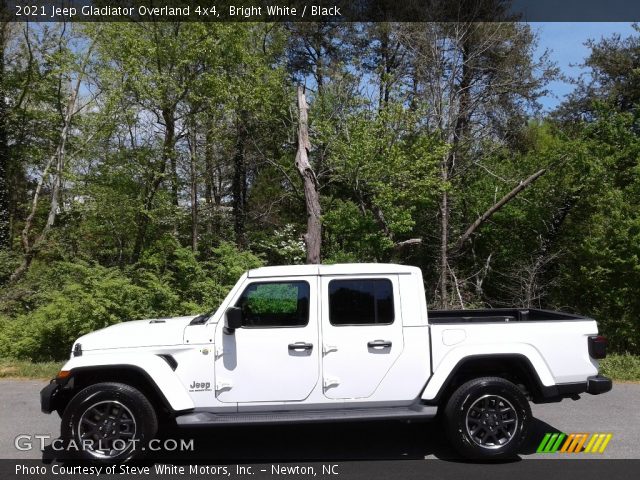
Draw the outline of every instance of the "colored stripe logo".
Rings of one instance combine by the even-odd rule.
[[[603,453],[608,445],[612,437],[612,433],[573,433],[569,434],[559,433],[547,433],[542,440],[537,449],[537,453]]]

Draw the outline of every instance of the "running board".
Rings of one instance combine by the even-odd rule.
[[[278,411],[234,413],[220,413],[205,411],[197,411],[184,414],[176,418],[177,425],[183,427],[225,425],[247,425],[258,424],[271,425],[288,423],[343,422],[375,420],[425,420],[435,417],[437,410],[437,406],[419,405],[413,405],[408,407],[392,407],[337,409],[298,411]]]

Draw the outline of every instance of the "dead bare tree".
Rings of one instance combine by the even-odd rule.
[[[296,166],[303,183],[307,217],[307,231],[304,236],[307,256],[306,260],[308,264],[320,264],[321,242],[321,209],[319,196],[317,179],[314,171],[310,164],[308,155],[311,147],[308,130],[308,107],[305,94],[305,90],[302,86],[298,86],[297,90],[298,120],[298,146],[295,161]]]
[[[501,289],[510,298],[509,305],[515,307],[536,308],[540,308],[551,290],[557,282],[557,279],[548,278],[545,274],[550,266],[556,261],[562,252],[556,252],[539,253],[530,257],[515,265],[506,272],[497,272],[499,276],[503,278]]]

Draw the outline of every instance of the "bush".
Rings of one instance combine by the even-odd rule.
[[[170,239],[164,239],[149,249],[139,263],[125,270],[77,261],[73,262],[34,263],[28,275],[18,284],[12,286],[13,295],[10,299],[4,294],[2,303],[10,302],[10,309],[1,304],[0,311],[12,311],[12,316],[0,314],[0,357],[45,361],[67,359],[74,340],[84,334],[126,320],[197,314],[217,308],[237,279],[245,270],[261,266],[263,261],[251,253],[238,251],[232,244],[223,244],[211,251],[206,261],[199,261],[190,249],[182,247]]]
[[[0,285],[2,285],[8,281],[11,275],[19,265],[21,261],[21,256],[11,251],[0,249]]]
[[[5,357],[24,358],[40,361],[61,359],[68,356],[73,342],[77,337],[97,329],[103,328],[123,320],[148,317],[154,314],[154,298],[157,292],[133,284],[117,270],[94,266],[86,267],[86,275],[81,282],[66,283],[58,292],[51,292],[47,295],[48,300],[30,313],[22,314],[14,319],[7,321],[3,340],[0,344],[0,355]]]
[[[640,381],[640,356],[624,353],[626,354],[617,354],[609,355],[604,359],[600,361],[601,373],[618,381]]]

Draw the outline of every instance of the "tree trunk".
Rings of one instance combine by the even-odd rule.
[[[132,262],[137,262],[140,258],[144,249],[147,231],[150,219],[149,214],[153,206],[153,202],[160,186],[165,178],[167,163],[171,163],[171,159],[175,159],[175,113],[173,109],[165,108],[162,112],[163,119],[165,123],[165,132],[163,142],[163,152],[161,161],[159,162],[158,171],[154,171],[150,180],[144,187],[143,192],[143,210],[136,213],[136,223],[138,227],[132,255]],[[175,202],[177,202],[177,189],[176,194]]]
[[[441,176],[443,187],[440,204],[440,211],[441,215],[440,222],[441,237],[440,244],[440,277],[439,281],[440,285],[440,302],[442,308],[447,308],[448,304],[448,240],[449,218],[449,212],[447,184],[448,180],[448,154],[446,154],[441,166]]]
[[[307,231],[304,237],[307,253],[307,264],[320,264],[321,242],[321,207],[316,176],[309,162],[308,153],[311,147],[308,132],[308,108],[304,90],[302,86],[298,86],[297,93],[297,99],[299,114],[298,137],[298,146],[295,163],[304,185],[304,189],[307,217]]]
[[[9,174],[9,161],[10,159],[7,139],[6,122],[7,111],[5,85],[4,66],[5,36],[7,23],[3,22],[0,27],[0,250],[10,248],[11,244],[10,221],[10,204],[9,200],[10,196],[9,187],[10,183],[8,178]]]
[[[214,198],[214,170],[213,127],[210,117],[208,117],[206,122],[205,131],[204,159],[205,163],[204,188],[204,194],[206,209],[206,232],[209,242],[213,235],[214,211],[213,196]]]
[[[452,133],[450,150],[442,162],[441,173],[443,188],[440,207],[441,217],[440,266],[440,291],[442,308],[448,308],[450,303],[449,298],[449,274],[453,272],[449,263],[449,237],[451,201],[449,193],[446,189],[451,176],[450,172],[455,166],[461,155],[461,146],[468,135],[469,120],[471,115],[471,103],[470,90],[472,78],[472,69],[469,63],[469,44],[466,36],[460,47],[462,52],[462,68],[461,77],[457,87],[459,102]],[[454,278],[454,286],[457,290],[457,282]]]
[[[242,111],[238,120],[236,146],[234,158],[233,189],[233,202],[234,230],[236,239],[236,243],[239,248],[246,248],[246,235],[245,231],[246,215],[246,209],[247,179],[245,155],[246,141],[246,125],[244,121],[245,115]]]
[[[146,240],[146,235],[150,218],[149,213],[153,206],[153,202],[158,189],[164,178],[166,167],[166,161],[164,158],[160,163],[159,171],[153,173],[152,180],[143,188],[143,210],[136,213],[136,223],[138,227],[132,255],[132,262],[134,263],[138,261],[143,253]]]
[[[379,110],[383,110],[388,104],[390,89],[389,87],[387,74],[389,69],[389,59],[388,55],[389,51],[389,34],[388,27],[383,24],[380,36],[380,52],[382,67],[379,77]]]
[[[162,113],[165,124],[165,136],[163,148],[163,154],[170,164],[171,186],[171,196],[172,204],[176,207],[178,206],[179,184],[177,169],[177,161],[175,149],[175,114],[174,109],[170,108],[171,109],[163,109]]]
[[[75,112],[75,106],[81,83],[82,75],[79,75],[74,89],[71,91],[63,117],[63,123],[55,153],[49,158],[42,175],[38,182],[32,201],[31,211],[25,222],[21,237],[23,252],[23,260],[21,264],[13,273],[10,278],[11,283],[19,280],[28,270],[41,245],[44,241],[57,216],[62,179],[66,153],[66,146],[73,116]],[[55,161],[56,167],[50,206],[47,220],[40,234],[31,242],[30,235],[43,185]]]
[[[192,247],[193,252],[197,252],[198,248],[198,197],[197,190],[198,186],[197,179],[197,147],[196,149],[197,135],[195,126],[195,122],[192,122],[192,127],[190,132],[191,136],[189,144],[190,148],[190,190],[191,212],[192,229],[191,233]]]

